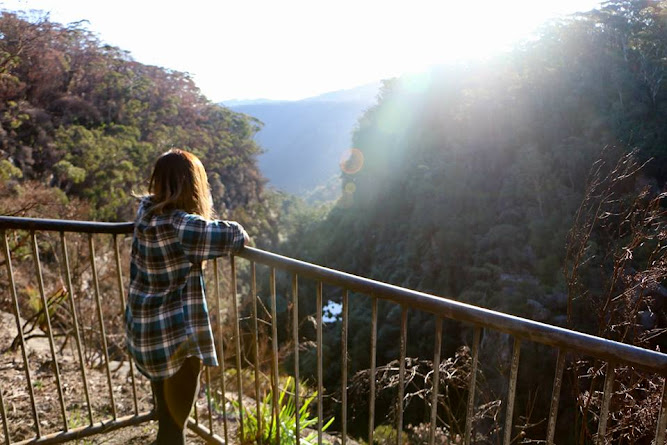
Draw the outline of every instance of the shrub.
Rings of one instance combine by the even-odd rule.
[[[317,392],[305,399],[299,408],[297,417],[294,396],[294,387],[293,380],[289,378],[278,399],[279,412],[277,418],[274,416],[273,403],[273,392],[269,391],[260,405],[259,415],[255,410],[244,407],[239,407],[238,402],[233,402],[235,407],[243,410],[244,422],[242,436],[242,444],[256,443],[261,433],[262,443],[270,445],[289,445],[296,444],[296,429],[297,421],[302,433],[318,423],[318,417],[310,417],[309,406],[317,396]],[[301,437],[301,444],[313,444],[317,442],[317,431],[309,431],[306,435]],[[332,418],[322,426],[323,432],[330,426],[334,419]],[[280,427],[280,438],[276,433],[276,426]],[[263,428],[260,433],[260,421]]]

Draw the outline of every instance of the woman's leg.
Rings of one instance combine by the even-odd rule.
[[[156,399],[158,419],[158,425],[157,445],[180,445],[185,444],[185,426],[197,394],[199,390],[199,377],[201,369],[201,363],[199,359],[194,357],[188,357],[179,371],[167,380],[151,382]]]

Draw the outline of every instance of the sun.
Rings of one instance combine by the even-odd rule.
[[[385,63],[389,72],[418,72],[429,66],[444,64],[456,61],[484,58],[507,51],[524,39],[531,39],[545,22],[579,11],[590,10],[599,5],[600,1],[584,0],[561,0],[557,1],[511,0],[501,2],[494,0],[480,0],[473,2],[417,0],[406,2],[388,12],[384,11],[382,17],[371,32],[382,36],[382,45],[376,48],[372,58],[376,64]]]

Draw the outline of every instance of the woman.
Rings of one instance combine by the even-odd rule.
[[[149,194],[141,199],[136,219],[132,245],[129,295],[125,315],[128,348],[140,371],[150,379],[156,399],[158,422],[157,444],[184,444],[186,423],[198,391],[201,365],[214,366],[218,364],[204,291],[202,264],[205,260],[239,252],[248,240],[248,236],[242,226],[235,222],[212,220],[212,201],[205,169],[197,157],[183,150],[173,149],[160,156],[155,165],[149,184]]]

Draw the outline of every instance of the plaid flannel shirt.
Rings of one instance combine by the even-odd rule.
[[[207,307],[201,261],[237,252],[244,246],[244,230],[239,223],[215,220],[208,221],[197,215],[175,210],[162,215],[151,215],[146,212],[151,205],[150,198],[144,198],[140,204],[135,224],[131,255],[130,285],[125,315],[128,348],[140,371],[150,379],[157,380],[168,378],[178,371],[187,356],[199,357],[207,366],[217,366],[218,362]]]

